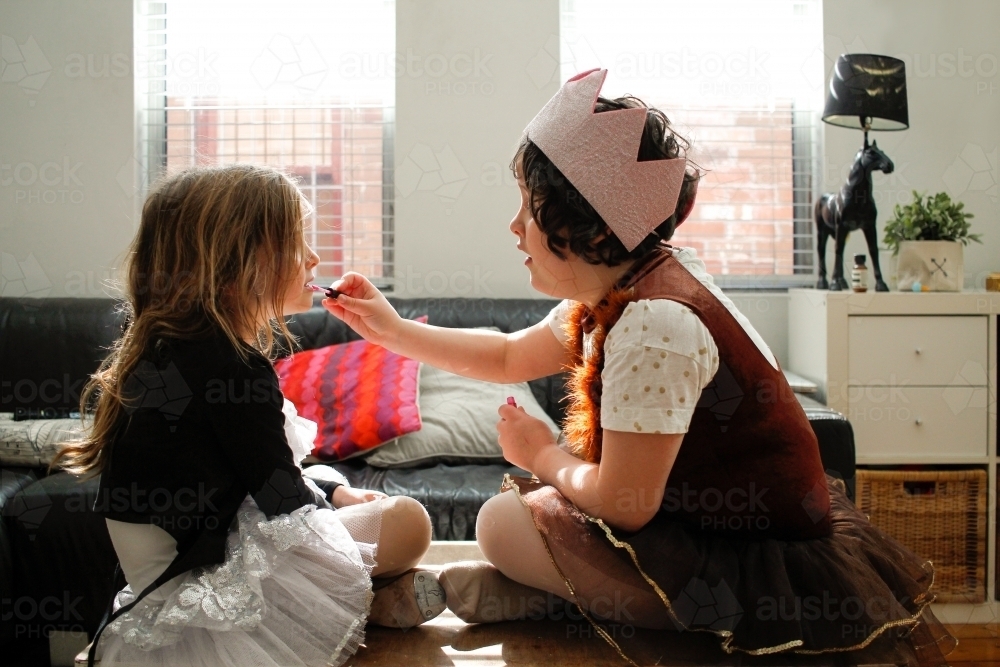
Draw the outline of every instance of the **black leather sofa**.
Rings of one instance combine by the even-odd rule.
[[[0,581],[5,605],[0,619],[0,647],[14,639],[40,638],[50,629],[94,632],[111,589],[110,580],[116,560],[102,518],[89,510],[96,495],[97,480],[80,481],[61,471],[47,476],[45,469],[4,466],[0,483]],[[55,299],[0,298],[0,411],[54,416],[78,408],[78,397],[85,378],[97,369],[109,346],[121,332],[122,318],[111,299]],[[504,473],[518,470],[504,464],[438,465],[413,469],[377,470],[356,459],[336,466],[357,486],[414,497],[424,503],[432,518],[435,540],[474,540],[475,518],[483,502],[498,491]],[[554,300],[439,298],[441,299],[388,299],[403,317],[414,318],[427,313],[430,324],[449,327],[495,326],[506,332],[520,330],[540,321],[554,304]],[[845,417],[803,397],[799,397],[819,438],[823,462],[829,474],[843,479],[853,499],[855,459],[853,433]],[[359,339],[353,331],[318,307],[290,319],[290,327],[307,349]],[[565,376],[558,375],[530,382],[532,392],[546,412],[559,424],[564,416]]]

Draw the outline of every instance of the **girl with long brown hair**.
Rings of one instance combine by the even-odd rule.
[[[293,182],[278,170],[250,165],[189,169],[166,179],[149,194],[125,265],[123,333],[82,394],[81,412],[94,411],[93,425],[85,439],[62,449],[58,462],[73,473],[102,475],[95,511],[103,513],[128,586],[116,595],[90,653],[105,665],[339,665],[351,656],[363,640],[366,622],[405,628],[430,619],[443,609],[443,594],[434,574],[414,569],[430,543],[430,521],[424,508],[412,499],[352,488],[329,466],[300,467],[310,450],[317,425],[298,416],[293,405],[282,396],[272,361],[279,351],[278,338],[295,343],[282,318],[312,307],[311,285],[319,258],[305,241],[303,226],[308,204]]]

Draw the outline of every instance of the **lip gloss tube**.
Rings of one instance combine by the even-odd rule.
[[[328,288],[321,287],[316,285],[310,284],[308,286],[311,291],[318,292],[320,291],[324,292],[327,297],[332,299],[336,299],[342,292],[334,289],[332,287]]]

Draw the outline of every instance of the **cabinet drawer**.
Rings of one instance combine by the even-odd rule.
[[[946,457],[957,460],[966,457],[985,457],[987,453],[987,403],[988,391],[986,387],[869,387],[849,387],[849,419],[855,432],[858,457],[870,457],[912,459],[922,456]]]
[[[917,385],[986,385],[987,351],[987,318],[980,316],[852,316],[848,318],[849,352],[848,384]]]

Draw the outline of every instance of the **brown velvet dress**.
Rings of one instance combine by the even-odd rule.
[[[731,314],[662,244],[630,270],[593,311],[579,303],[569,312],[564,328],[574,353],[565,437],[582,459],[599,463],[601,451],[600,409],[604,338],[629,304],[641,299],[672,299],[691,309],[707,326],[719,349],[719,371],[702,393],[667,482],[663,504],[653,519],[637,533],[623,533],[580,511],[552,487],[526,479],[506,477],[503,490],[514,490],[527,508],[570,592],[576,589],[566,574],[580,558],[612,578],[639,575],[661,600],[676,630],[714,633],[719,639],[717,658],[740,653],[753,665],[752,656],[783,656],[785,664],[852,664],[888,663],[936,667],[947,664],[944,657],[957,643],[932,614],[934,567],[872,525],[845,495],[843,483],[824,472],[815,434],[782,374],[771,365]],[[593,334],[592,357],[583,359],[583,331]],[[613,636],[595,627],[628,660]]]

